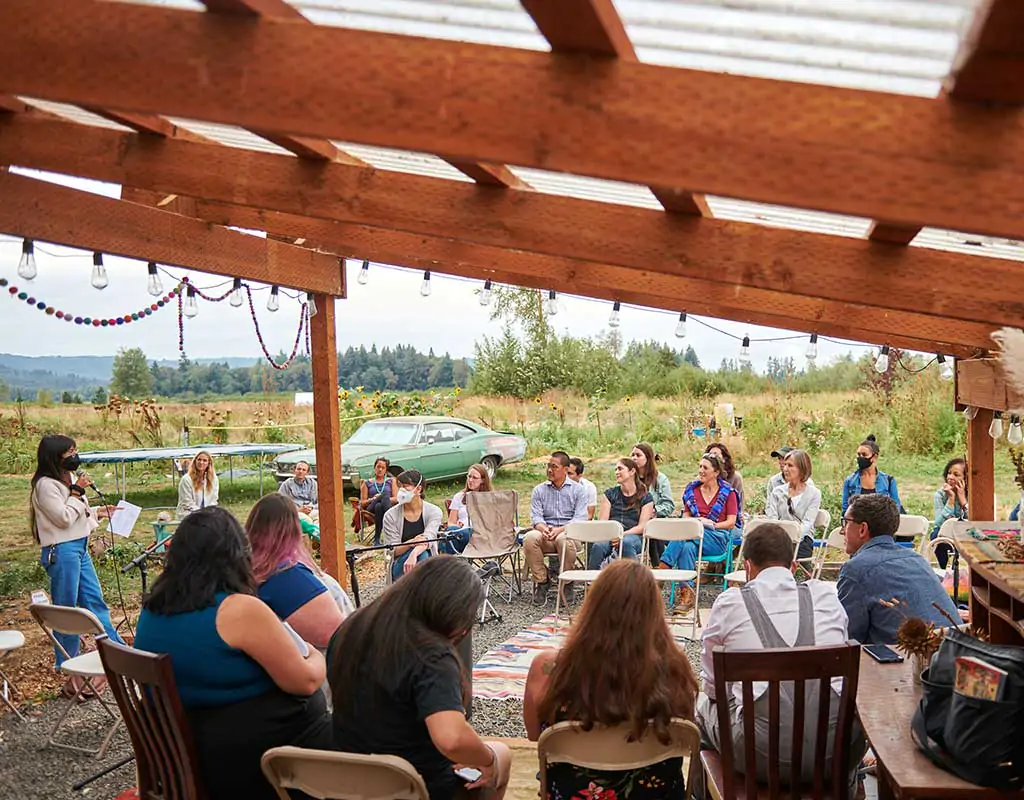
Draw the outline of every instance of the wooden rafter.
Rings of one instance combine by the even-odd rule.
[[[226,229],[199,220],[9,173],[0,173],[0,231],[18,236],[204,271],[339,296],[344,296],[344,280],[335,257]]]
[[[0,123],[0,162],[99,179],[145,189],[303,215],[549,254],[720,283],[722,292],[756,288],[992,324],[1016,324],[1024,314],[1024,292],[1016,291],[1024,279],[1020,262],[960,255],[922,248],[898,248],[859,240],[713,219],[695,219],[651,210],[533,192],[501,192],[460,182],[331,163],[312,170],[296,159],[262,152],[172,140],[13,116]],[[870,291],[859,281],[850,276],[870,276]],[[953,295],[944,286],[958,285]]]
[[[28,104],[16,97],[8,95],[0,95],[0,113],[24,113],[30,111],[31,107]]]
[[[520,0],[523,6],[556,53],[576,54],[600,58],[613,58],[636,63],[637,56],[621,18],[611,0],[575,0],[553,3],[548,0]],[[702,195],[681,189],[651,186],[651,191],[667,211],[711,217],[710,208]]]
[[[355,141],[496,163],[509,163],[638,183],[678,186],[726,196],[882,219],[898,225],[929,225],[1011,238],[1024,238],[1024,154],[1020,148],[1024,119],[1012,109],[942,104],[928,99],[611,61],[284,22],[221,19],[216,26],[194,13],[170,8],[92,0],[5,0],[0,49],[5,55],[0,91],[141,112],[171,114],[264,130]],[[628,146],[634,131],[643,131],[643,147]],[[130,48],[108,48],[111,38],[133,42]]]

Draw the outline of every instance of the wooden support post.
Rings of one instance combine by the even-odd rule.
[[[348,580],[345,557],[343,484],[341,474],[337,352],[335,322],[335,297],[318,293],[315,297],[317,313],[310,321],[314,421],[319,510],[321,566],[345,586]]]
[[[973,420],[968,421],[968,463],[970,472],[969,479],[969,519],[974,520],[990,521],[995,519],[994,494],[994,441],[989,435],[988,430],[993,418],[993,410],[981,408]]]

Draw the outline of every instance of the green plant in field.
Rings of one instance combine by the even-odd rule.
[[[253,414],[253,436],[255,440],[271,443],[284,443],[287,439],[286,430],[283,426],[290,416],[286,406],[263,402],[258,404]]]
[[[226,444],[229,440],[229,426],[231,415],[231,411],[211,407],[204,404],[200,406],[198,414],[201,424],[198,428],[204,428],[210,430],[210,438],[214,444]]]
[[[601,414],[607,412],[610,408],[604,388],[600,388],[589,396],[587,406],[587,421],[595,424],[599,441],[603,438],[601,423]]]
[[[48,588],[48,578],[42,567],[36,559],[31,560],[7,561],[0,568],[0,597],[16,597],[27,596],[33,589],[42,588]]]

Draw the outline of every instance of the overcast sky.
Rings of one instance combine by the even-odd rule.
[[[500,334],[501,323],[489,321],[489,309],[481,307],[474,291],[480,284],[435,274],[429,298],[419,295],[423,272],[372,264],[367,286],[356,282],[360,262],[348,261],[348,299],[337,301],[338,347],[405,344],[471,358],[476,338]],[[122,348],[140,346],[149,358],[176,359],[178,355],[176,306],[162,310],[142,322],[113,328],[88,328],[60,322],[25,304],[8,299],[0,296],[0,351],[24,355],[112,355]],[[149,305],[146,263],[115,257],[105,258],[110,284],[102,291],[90,287],[92,253],[38,242],[36,252],[39,274],[26,288],[42,301],[78,316],[122,316]],[[752,339],[798,335],[792,332],[707,318],[690,318],[685,341],[674,336],[678,314],[623,306],[620,329],[623,341],[654,339],[677,348],[692,344],[704,366],[717,367],[722,358],[737,358],[741,342],[699,324],[698,319],[740,338],[748,333]],[[198,317],[185,320],[185,344],[189,358],[261,356],[260,349],[247,306],[232,308],[225,302],[216,305],[200,300]],[[282,297],[280,311],[271,314],[265,307],[269,292],[265,289],[255,292],[257,314],[265,343],[272,353],[291,350],[298,322],[298,301]],[[591,336],[608,329],[610,303],[562,296],[553,326],[577,336]],[[751,352],[755,370],[762,371],[768,358],[792,356],[801,367],[805,362],[807,335],[788,341],[752,343]],[[20,286],[16,268],[21,254],[21,241],[0,234],[0,275]],[[119,186],[59,176],[45,176],[59,183],[115,197],[119,196]],[[847,351],[864,352],[863,347],[819,341],[819,365]],[[210,287],[229,279],[170,267],[173,275],[190,277],[199,287]],[[164,275],[165,292],[174,284]],[[42,174],[22,171],[37,178]]]

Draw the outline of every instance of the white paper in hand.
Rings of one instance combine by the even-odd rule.
[[[109,522],[109,530],[113,533],[126,538],[130,536],[142,509],[138,506],[121,499],[117,504],[115,512],[111,516]]]

